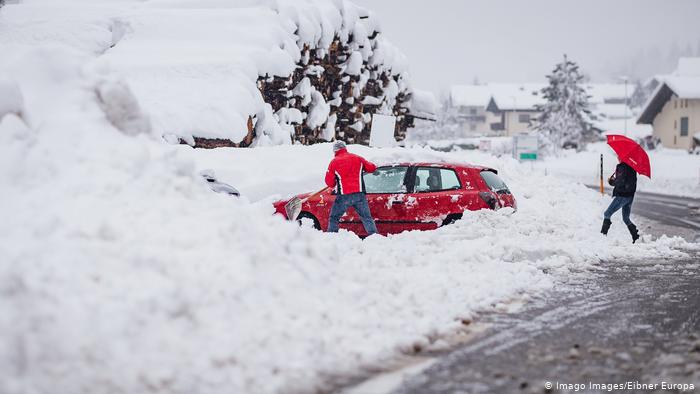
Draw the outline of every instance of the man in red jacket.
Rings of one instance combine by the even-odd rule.
[[[335,157],[330,163],[325,178],[325,182],[329,188],[334,188],[336,197],[331,210],[329,221],[328,232],[338,232],[340,219],[349,207],[353,207],[359,215],[367,234],[371,235],[377,232],[376,226],[370,212],[368,203],[366,198],[362,176],[364,172],[373,173],[376,169],[376,165],[357,155],[349,153],[343,141],[336,141],[333,146]]]

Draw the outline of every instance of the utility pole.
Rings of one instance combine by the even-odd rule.
[[[623,76],[621,77],[620,77],[624,82],[625,97],[624,104],[624,134],[626,137],[628,133],[627,130],[627,119],[628,99],[628,78],[627,76]]]

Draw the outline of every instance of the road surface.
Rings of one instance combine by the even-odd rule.
[[[353,394],[554,393],[667,393],[700,392],[700,256],[692,256],[684,260],[666,260],[619,262],[603,262],[600,270],[576,282],[563,284],[511,314],[491,313],[480,316],[479,325],[486,328],[466,344],[442,353],[429,354],[430,362],[384,387],[366,384],[348,392]],[[664,227],[693,240],[700,231],[700,200],[671,197],[648,193],[637,193],[632,214],[655,220],[648,227]]]
[[[663,224],[684,228],[700,232],[700,198],[677,197],[653,193],[637,192],[633,204],[632,215],[640,215]],[[598,187],[589,186],[595,189]],[[612,192],[608,188],[608,193]],[[619,211],[616,215],[620,215]]]

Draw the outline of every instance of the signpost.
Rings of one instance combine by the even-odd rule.
[[[513,137],[513,155],[517,160],[522,161],[534,161],[538,159],[539,147],[538,137],[531,135],[518,135]]]

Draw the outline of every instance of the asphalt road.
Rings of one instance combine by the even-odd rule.
[[[496,393],[669,393],[700,392],[700,256],[692,256],[684,260],[618,261],[603,262],[596,272],[570,283],[560,285],[552,291],[528,303],[518,312],[507,314],[497,312],[482,315],[477,324],[485,328],[467,343],[447,351],[426,355],[432,358],[426,367],[401,376],[388,390],[367,391],[373,393],[411,394]],[[633,208],[633,221],[638,214],[654,221],[640,219],[649,229],[663,227],[693,240],[700,231],[700,200],[670,197],[651,193],[638,193]],[[361,394],[361,387],[352,394]]]
[[[636,192],[632,210],[632,215],[640,215],[660,223],[679,227],[697,231],[700,231],[700,198],[677,197],[652,193],[640,192]],[[620,216],[620,211],[615,214]],[[597,187],[590,186],[596,190]]]
[[[696,258],[683,261],[651,261],[627,265],[608,263],[595,276],[576,284],[569,284],[530,305],[523,311],[511,314],[488,314],[479,321],[489,326],[482,336],[440,358],[426,370],[405,380],[394,394],[465,393],[524,393],[683,392],[679,390],[664,390],[662,384],[667,383],[693,385],[695,390],[686,392],[700,392],[700,260]],[[633,385],[630,390],[608,390],[609,386],[597,387],[593,384],[620,384],[637,381],[641,384],[657,384],[656,389],[643,390]]]

